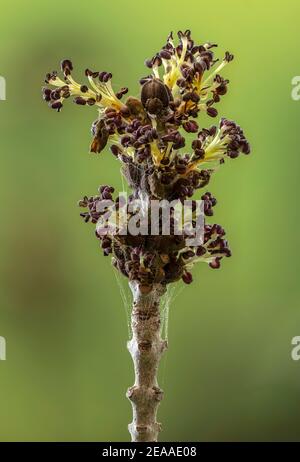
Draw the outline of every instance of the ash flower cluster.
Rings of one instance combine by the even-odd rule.
[[[114,189],[110,185],[99,186],[98,195],[84,198],[79,201],[79,206],[86,209],[81,215],[85,222],[97,224],[95,234],[100,243],[104,256],[113,255],[113,264],[120,272],[131,280],[139,280],[142,284],[150,287],[154,283],[171,283],[181,278],[187,283],[192,282],[192,275],[188,270],[192,268],[193,264],[199,261],[207,262],[211,268],[219,268],[221,258],[231,256],[225,236],[225,231],[217,224],[204,226],[201,243],[197,243],[197,233],[199,226],[193,213],[191,222],[185,222],[182,227],[180,216],[176,213],[174,201],[168,210],[169,214],[165,214],[165,204],[160,204],[162,213],[158,215],[157,232],[153,232],[153,220],[148,220],[148,213],[154,212],[152,205],[141,214],[134,208],[129,207],[137,201],[132,194],[127,201],[120,194],[114,201],[113,197]],[[216,199],[208,192],[202,195],[203,210],[206,216],[213,216],[213,208],[216,204]],[[141,232],[127,232],[127,227],[131,220]],[[117,210],[118,219],[109,223],[109,218]],[[196,212],[197,201],[191,201],[191,212]],[[163,229],[167,221],[169,226],[167,234]]]
[[[191,36],[191,31],[179,32],[177,45],[170,33],[163,47],[151,58],[146,60],[145,64],[151,73],[140,79],[141,90],[139,98],[131,96],[124,98],[129,90],[125,87],[113,90],[111,72],[86,70],[87,83],[82,84],[73,79],[73,63],[68,59],[61,62],[62,78],[54,71],[46,75],[46,85],[43,89],[43,97],[50,107],[60,112],[66,100],[72,98],[75,103],[82,106],[95,106],[99,114],[92,126],[91,152],[97,154],[109,146],[114,157],[120,161],[122,172],[132,190],[131,201],[138,199],[148,203],[153,200],[184,201],[193,197],[196,191],[207,186],[212,175],[226,159],[235,159],[241,154],[250,154],[250,148],[243,131],[235,122],[222,118],[219,123],[208,128],[199,127],[198,116],[205,113],[214,119],[218,114],[216,107],[222,96],[226,94],[229,81],[220,75],[223,68],[234,59],[228,51],[220,61],[213,55],[217,44],[207,43],[196,45]],[[191,269],[196,262],[203,261],[208,263],[211,268],[219,268],[221,259],[231,255],[223,228],[216,224],[210,225],[205,223],[203,244],[197,247],[186,246],[186,234],[178,236],[171,232],[169,236],[163,235],[122,235],[121,230],[111,235],[102,236],[97,227],[96,232],[105,256],[112,254],[114,264],[119,271],[131,280],[137,280],[150,290],[153,283],[158,282],[165,284],[181,278],[188,284],[192,281]],[[113,188],[106,185],[101,187],[97,196],[84,197],[79,206],[87,208],[81,214],[85,221],[97,224],[101,218],[97,205],[100,200],[112,200]],[[211,217],[216,200],[207,192],[202,197],[205,215]],[[122,204],[116,199],[115,205],[121,212]],[[128,220],[133,216],[125,213]]]

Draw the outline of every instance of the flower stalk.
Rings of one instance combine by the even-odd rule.
[[[206,217],[211,217],[217,201],[209,191],[201,191],[200,195],[203,206],[203,229],[201,242],[191,241],[191,235],[197,235],[198,222],[196,218],[197,202],[193,196],[208,185],[214,172],[227,161],[250,153],[250,147],[242,129],[233,121],[222,118],[219,123],[208,128],[200,127],[199,116],[204,113],[214,119],[218,114],[216,106],[227,92],[229,80],[222,77],[220,73],[234,58],[228,51],[220,63],[213,53],[217,44],[207,43],[196,45],[189,30],[179,32],[177,45],[171,32],[161,50],[145,62],[151,73],[140,79],[140,97],[125,96],[129,90],[126,86],[114,91],[111,72],[85,70],[87,84],[78,83],[73,76],[73,64],[68,58],[61,62],[62,79],[56,71],[46,74],[46,85],[43,89],[43,98],[52,109],[60,113],[66,101],[71,98],[79,106],[94,106],[97,110],[97,117],[92,126],[91,154],[100,154],[108,145],[114,158],[120,162],[122,174],[128,183],[131,193],[126,204],[120,197],[114,198],[114,188],[109,185],[101,185],[96,196],[84,196],[79,202],[82,220],[96,225],[95,235],[105,256],[111,256],[114,267],[128,280],[133,296],[133,304],[131,317],[132,337],[127,345],[134,364],[135,384],[127,390],[127,396],[132,403],[133,419],[129,427],[132,441],[157,441],[160,425],[157,421],[157,410],[164,392],[158,387],[157,376],[160,359],[167,346],[160,333],[160,300],[169,284],[182,280],[188,285],[193,281],[192,270],[197,262],[206,262],[212,270],[220,268],[222,259],[232,256],[223,228],[219,224],[206,222]],[[148,221],[153,201],[191,203],[191,221],[189,227],[181,226],[181,235],[175,232],[182,220],[175,215],[174,207],[169,209],[169,232],[165,233],[165,217],[162,212],[157,221],[157,232],[153,233]],[[140,199],[140,210],[135,209],[135,202]],[[117,219],[111,227],[114,212]],[[130,225],[133,221],[136,225],[133,232]],[[186,132],[192,139],[186,138]]]

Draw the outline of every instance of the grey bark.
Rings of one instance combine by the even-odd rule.
[[[158,387],[157,376],[160,359],[167,346],[167,342],[161,338],[160,327],[161,322],[159,305],[161,297],[164,293],[166,289],[162,284],[154,284],[150,292],[144,287],[140,286],[137,281],[131,281],[130,285],[133,295],[133,305],[131,318],[132,334],[132,339],[128,342],[127,346],[132,358],[134,364],[135,378],[135,384],[127,390],[127,397],[132,402],[133,419],[128,428],[133,442],[146,442],[157,441],[161,426],[156,419],[158,406],[163,397],[163,391]]]

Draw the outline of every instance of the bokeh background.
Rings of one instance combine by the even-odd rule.
[[[160,48],[170,30],[191,28],[195,40],[220,43],[220,57],[228,48],[236,57],[222,74],[230,79],[230,90],[218,106],[219,114],[232,118],[242,125],[252,145],[253,154],[228,163],[212,178],[210,189],[218,199],[214,219],[225,227],[233,252],[220,271],[212,271],[204,264],[195,268],[193,285],[179,289],[170,309],[169,328],[170,347],[160,372],[160,382],[166,394],[158,417],[163,423],[162,441],[300,440],[300,363],[291,360],[291,337],[300,334],[299,233],[300,103],[291,99],[291,78],[300,74],[299,41],[300,4],[297,0],[241,2],[237,0],[216,0],[212,2],[167,0],[105,2],[100,0],[79,3],[1,0],[0,73],[7,80],[7,101],[0,101],[0,123],[1,270],[0,334],[7,339],[7,360],[0,362],[0,441],[65,441],[127,441],[127,424],[131,419],[131,406],[123,395],[133,380],[131,359],[126,349],[128,332],[126,315],[117,282],[109,260],[102,257],[91,227],[81,222],[76,202],[84,194],[94,194],[102,182],[122,188],[119,164],[108,151],[96,157],[88,153],[90,138],[89,128],[96,115],[94,108],[82,108],[69,103],[60,114],[48,109],[39,95],[45,72],[58,68],[60,59],[70,57],[75,65],[75,75],[80,79],[86,67],[111,70],[116,86],[129,86],[132,95],[139,95],[138,78],[146,74],[143,61]],[[204,127],[213,120],[202,117]]]

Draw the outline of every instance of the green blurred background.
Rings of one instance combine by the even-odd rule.
[[[162,441],[300,440],[300,362],[291,361],[291,338],[300,334],[298,229],[300,222],[298,209],[299,185],[300,103],[291,99],[291,78],[300,74],[299,41],[300,4],[297,0],[240,2],[231,0],[210,2],[167,0],[106,2],[93,0],[77,3],[1,0],[0,73],[7,80],[7,101],[0,101],[1,198],[2,214],[0,258],[1,266],[0,334],[7,339],[7,361],[0,361],[0,440],[101,441],[128,440],[127,424],[131,419],[131,406],[124,396],[127,387],[134,382],[131,359],[126,349],[127,321],[118,286],[109,259],[103,258],[91,227],[81,223],[76,202],[84,194],[94,194],[99,184],[109,183],[122,188],[118,163],[109,152],[96,156],[87,154],[90,138],[89,128],[96,115],[95,109],[66,104],[61,114],[51,111],[41,99],[40,89],[46,72],[58,68],[60,58],[71,57],[78,80],[86,67],[109,70],[113,73],[115,86],[129,86],[131,94],[138,95],[138,78],[146,74],[144,59],[159,50],[170,30],[191,29],[196,42],[212,41],[220,45],[220,57],[227,48],[235,55],[235,60],[222,74],[230,79],[230,90],[218,106],[219,113],[240,123],[251,143],[253,154],[225,164],[212,180],[209,190],[219,199],[214,219],[225,227],[233,254],[218,272],[200,264],[194,271],[194,284],[179,291],[170,309],[169,336],[170,347],[160,372],[160,382],[166,394],[159,411],[159,419],[163,424]],[[203,125],[213,122],[204,117]]]

